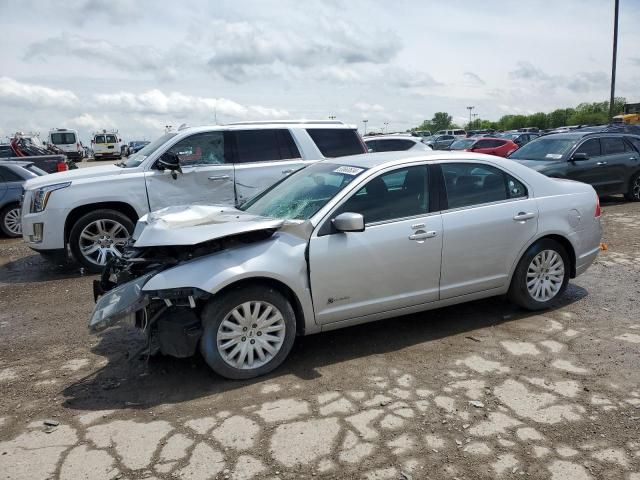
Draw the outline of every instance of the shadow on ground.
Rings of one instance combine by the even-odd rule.
[[[131,327],[112,328],[104,333],[93,350],[95,354],[105,357],[108,361],[104,367],[63,390],[66,408],[84,410],[135,408],[147,408],[160,404],[174,404],[221,393],[285,375],[293,375],[304,381],[321,377],[320,368],[355,359],[385,354],[420,344],[429,349],[429,342],[437,342],[452,336],[475,331],[483,328],[519,320],[536,314],[517,309],[501,297],[488,299],[352,327],[297,339],[292,352],[282,365],[268,376],[245,381],[229,381],[214,374],[199,355],[185,360],[159,356],[148,359],[128,358],[128,354],[145,345],[142,336]],[[587,291],[571,283],[564,296],[557,302],[556,309],[577,301],[587,296]]]

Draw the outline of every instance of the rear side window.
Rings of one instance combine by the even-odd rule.
[[[365,150],[357,133],[356,130],[346,129],[308,129],[306,130],[324,157],[338,157],[365,153]]]
[[[627,140],[634,146],[636,150],[640,152],[640,138],[634,137],[627,137]],[[0,152],[0,157],[2,154],[0,150]]]
[[[624,153],[626,148],[623,138],[610,137],[606,137],[601,139],[602,149],[603,155],[609,155],[613,154]]]
[[[467,133],[463,130],[456,130],[452,133],[454,133],[454,135],[464,135]]]
[[[599,139],[589,139],[577,148],[576,153],[583,153],[587,154],[589,158],[599,156],[601,155],[601,148]]]
[[[235,163],[246,163],[272,161],[283,159],[301,158],[299,152],[289,131],[285,129],[263,129],[259,130],[245,130],[232,132],[235,144]]]
[[[527,197],[526,187],[521,182],[497,168],[488,165],[457,163],[447,163],[442,165],[448,201],[448,209],[459,208],[516,198]]]

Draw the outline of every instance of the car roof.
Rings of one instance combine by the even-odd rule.
[[[214,131],[222,131],[245,130],[249,127],[251,129],[257,129],[290,128],[295,127],[309,129],[345,129],[354,130],[358,127],[337,121],[325,121],[321,120],[313,121],[301,120],[303,121],[288,120],[286,121],[266,121],[244,122],[239,122],[222,125],[205,125],[188,127],[184,127],[172,133],[196,133]]]

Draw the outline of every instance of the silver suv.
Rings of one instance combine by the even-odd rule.
[[[111,256],[120,256],[138,218],[150,211],[173,205],[200,203],[238,205],[293,172],[311,163],[326,158],[365,153],[365,147],[355,128],[337,121],[290,122],[250,122],[219,126],[192,127],[165,134],[119,164],[88,168],[51,175],[27,182],[22,214],[23,238],[31,248],[44,255],[67,254],[67,245],[74,258],[90,271],[98,272]]]

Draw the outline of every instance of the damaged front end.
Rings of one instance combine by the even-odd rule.
[[[201,311],[211,294],[197,288],[188,287],[149,291],[143,287],[155,276],[171,268],[201,257],[241,245],[268,239],[277,229],[277,225],[263,225],[261,229],[249,228],[250,222],[246,222],[244,228],[233,231],[225,230],[225,236],[204,241],[196,244],[174,245],[162,244],[157,225],[162,217],[156,214],[156,217],[142,218],[122,256],[112,258],[105,267],[99,280],[94,280],[93,292],[96,305],[89,323],[90,333],[97,333],[119,323],[127,323],[140,329],[147,336],[146,354],[160,353],[181,358],[188,357],[194,354],[202,334]],[[149,246],[149,219],[156,230],[156,238],[161,245]],[[230,212],[226,208],[219,212],[228,217]],[[141,233],[146,230],[147,236],[140,241]],[[180,226],[181,230],[197,227],[192,225],[188,227]],[[176,227],[171,226],[171,234],[175,235]],[[193,235],[196,240],[202,240],[203,236]],[[211,227],[210,222],[204,225]],[[175,213],[175,207],[170,213]]]

